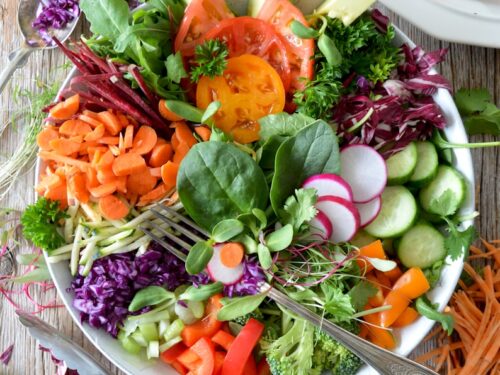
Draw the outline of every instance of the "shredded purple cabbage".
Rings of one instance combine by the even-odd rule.
[[[72,305],[79,311],[82,322],[88,322],[90,326],[105,329],[112,337],[117,337],[119,324],[129,315],[128,306],[137,291],[151,285],[162,286],[172,291],[179,286],[189,281],[184,265],[178,258],[162,249],[159,245],[153,244],[147,252],[137,257],[132,253],[112,255],[95,261],[89,275],[84,277],[79,274],[74,280],[70,289],[76,293]]]
[[[265,280],[265,276],[256,257],[248,257],[244,262],[244,274],[240,281],[231,285],[225,285],[223,291],[224,296],[231,297],[259,294],[261,285]],[[191,276],[190,281],[196,287],[208,284],[214,281],[205,273],[201,273],[196,275]]]
[[[69,23],[79,16],[80,12],[79,5],[78,7],[79,0],[48,0],[46,1],[42,1],[42,9],[33,23],[32,26],[39,34],[46,43],[52,44],[52,38],[48,31],[51,29],[64,29],[67,25]]]
[[[49,353],[51,355],[51,359],[56,366],[56,374],[54,375],[79,375],[78,371],[68,368],[65,362],[64,361],[59,359],[54,356],[51,350],[41,345],[40,344],[37,348],[43,352]]]
[[[356,81],[357,90],[354,94],[343,97],[334,111],[333,119],[338,125],[338,133],[344,140],[345,144],[355,144],[359,143],[371,145],[387,157],[400,150],[414,140],[423,140],[429,138],[435,128],[442,129],[447,125],[442,112],[431,96],[440,88],[451,90],[449,82],[439,74],[429,74],[430,69],[444,59],[447,49],[442,49],[426,54],[419,46],[412,49],[406,44],[401,47],[405,59],[398,68],[396,77],[376,86],[372,87],[366,78],[359,76]]]
[[[11,344],[4,352],[0,354],[0,362],[1,362],[6,366],[8,365],[12,356],[14,347],[14,344]]]

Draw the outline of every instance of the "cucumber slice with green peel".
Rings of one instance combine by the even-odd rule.
[[[413,195],[409,190],[402,186],[389,186],[384,191],[382,195],[382,207],[380,212],[375,220],[371,224],[364,228],[367,233],[375,237],[385,239],[399,237],[411,227],[417,216],[417,204]]]
[[[438,169],[437,173],[430,183],[421,190],[419,196],[420,203],[423,209],[429,213],[441,216],[449,216],[454,214],[459,208],[465,199],[466,193],[466,185],[463,176],[456,170],[452,167],[441,165]]]
[[[436,262],[445,258],[447,253],[445,245],[445,238],[439,231],[430,225],[423,223],[416,225],[405,233],[399,242],[398,247],[398,257],[403,265],[409,268],[414,267],[426,268],[431,266]]]
[[[388,181],[387,179],[389,185],[400,185],[406,183],[410,178],[412,176],[417,165],[417,147],[415,143],[416,142],[412,142],[401,151],[394,154],[386,160],[388,176]]]
[[[439,164],[437,151],[434,145],[430,142],[416,142],[417,158],[417,162],[416,167],[408,182],[409,185],[413,187],[422,187],[428,184],[435,176],[437,172]]]

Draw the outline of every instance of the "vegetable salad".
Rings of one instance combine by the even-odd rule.
[[[451,334],[453,319],[437,311],[425,295],[439,280],[444,265],[462,257],[474,238],[474,229],[460,230],[460,208],[467,194],[466,180],[452,165],[451,147],[440,132],[447,125],[442,112],[431,96],[439,89],[450,89],[448,81],[430,69],[445,58],[446,50],[427,53],[420,48],[394,45],[394,28],[380,11],[352,8],[341,19],[335,2],[327,1],[312,14],[304,14],[288,0],[250,1],[247,15],[236,15],[223,0],[191,0],[187,6],[180,0],[148,0],[133,8],[124,0],[81,0],[79,6],[91,25],[93,35],[67,46],[54,39],[79,72],[47,111],[46,125],[36,138],[43,167],[36,188],[41,197],[21,217],[25,236],[45,251],[49,262],[69,261],[74,306],[88,325],[102,329],[118,340],[123,349],[148,361],[161,360],[183,374],[344,374],[355,374],[363,362],[333,339],[267,297],[269,284],[323,317],[384,348],[393,349],[398,345],[398,330],[423,316],[440,322]],[[185,262],[153,240],[143,230],[161,238],[163,230],[182,237],[150,211],[156,204],[186,215],[199,226],[196,244],[179,249]]]

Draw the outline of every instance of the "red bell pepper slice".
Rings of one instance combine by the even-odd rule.
[[[193,371],[194,374],[199,375],[213,375],[214,369],[214,364],[215,350],[214,345],[210,339],[206,337],[203,337],[196,342],[190,349],[193,352],[202,360],[198,365]]]
[[[257,375],[271,375],[270,369],[266,359],[264,356],[259,362],[257,366]]]
[[[222,330],[220,330],[212,337],[212,341],[216,344],[217,344],[223,348],[227,351],[228,351],[233,342],[234,342],[235,338],[234,336]]]
[[[211,337],[222,327],[222,322],[217,320],[217,314],[223,305],[220,301],[223,295],[219,295],[215,295],[210,298],[205,309],[205,316],[200,320],[193,324],[185,326],[181,334],[184,344],[190,347],[196,343],[200,339],[204,337]]]
[[[258,342],[264,330],[264,325],[255,319],[250,319],[240,332],[236,337],[227,354],[222,369],[221,375],[242,375],[247,362],[252,355],[252,351]]]
[[[214,361],[214,375],[220,375],[225,357],[226,353],[225,352],[217,351],[215,352]]]
[[[187,347],[181,342],[180,342],[165,351],[161,353],[160,357],[162,361],[168,364],[173,364],[177,359],[180,355],[182,353],[187,350]]]

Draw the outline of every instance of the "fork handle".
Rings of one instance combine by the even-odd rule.
[[[27,58],[34,49],[26,47],[22,47],[14,51],[9,54],[9,62],[7,63],[5,68],[1,71],[0,76],[0,94],[2,93],[5,87],[16,70],[24,66],[28,60]]]
[[[437,373],[419,364],[404,357],[387,350],[381,348],[365,340],[364,340],[314,313],[307,308],[299,304],[285,294],[276,289],[271,287],[268,292],[268,296],[276,302],[295,313],[322,330],[346,347],[359,357],[366,363],[383,375],[437,375]]]

